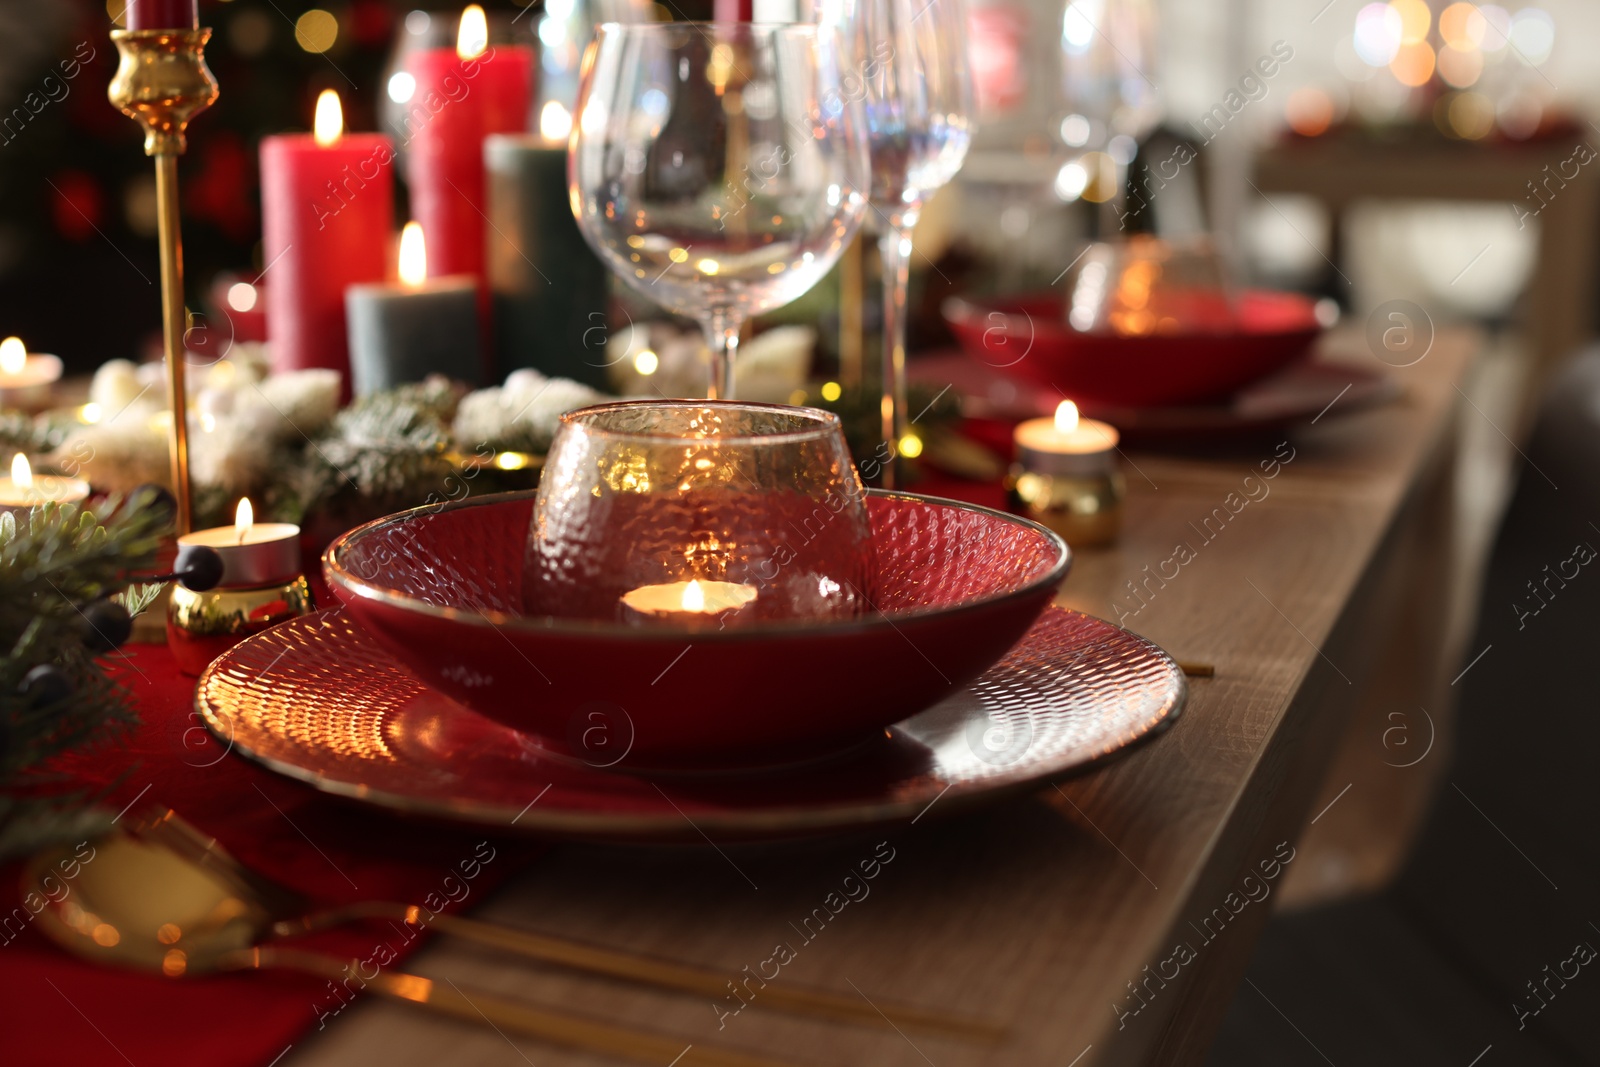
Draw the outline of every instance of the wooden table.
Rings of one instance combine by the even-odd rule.
[[[751,1007],[722,1021],[711,1003],[515,963],[474,948],[437,941],[415,961],[417,971],[681,1036],[684,1044],[721,1044],[797,1064],[893,1067],[1201,1062],[1270,909],[1306,852],[1301,835],[1352,709],[1403,660],[1412,689],[1437,696],[1449,683],[1438,640],[1397,642],[1395,631],[1429,634],[1451,613],[1430,562],[1449,558],[1448,524],[1436,522],[1447,499],[1459,386],[1478,347],[1471,335],[1445,333],[1423,361],[1400,372],[1405,398],[1378,411],[1322,422],[1294,436],[1288,461],[1264,498],[1247,505],[1206,542],[1196,529],[1274,453],[1270,445],[1220,460],[1132,455],[1126,534],[1118,548],[1081,556],[1061,596],[1064,604],[1113,619],[1125,584],[1190,542],[1197,556],[1126,622],[1184,660],[1215,664],[1215,678],[1192,680],[1188,711],[1166,737],[1109,768],[1028,798],[943,822],[936,807],[916,824],[855,838],[774,846],[665,849],[559,846],[477,912],[485,917],[709,965],[740,979],[785,940],[800,947],[778,980],[986,1017],[1010,1027],[1004,1044],[987,1047],[917,1033],[805,1021]],[[390,1004],[364,1003],[291,1049],[284,1065],[599,1065],[611,1062],[430,1018]],[[894,852],[864,899],[850,904],[808,943],[795,928],[883,840]],[[1343,791],[1330,811],[1367,802],[1364,783]],[[1261,870],[1297,850],[1273,880]]]
[[[1363,200],[1435,200],[1507,202],[1507,209],[1538,234],[1537,263],[1527,289],[1526,331],[1532,352],[1536,385],[1593,335],[1596,326],[1593,309],[1600,267],[1594,246],[1600,237],[1600,172],[1578,161],[1592,156],[1593,131],[1587,127],[1568,136],[1516,145],[1500,143],[1374,143],[1354,136],[1280,142],[1264,150],[1255,160],[1253,181],[1261,193],[1297,193],[1316,197],[1331,213],[1329,260],[1338,264],[1342,257],[1345,216],[1352,205]]]

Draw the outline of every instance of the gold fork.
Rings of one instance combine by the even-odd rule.
[[[457,916],[429,912],[419,906],[374,900],[307,913],[305,898],[246,866],[170,808],[158,807],[144,810],[128,827],[132,834],[162,843],[227,882],[244,899],[256,901],[273,920],[270,929],[274,937],[297,936],[356,921],[387,920],[436,928],[441,933],[539,961],[637,983],[720,999],[728,993],[728,978],[712,970]],[[995,1042],[1004,1037],[1007,1028],[988,1021],[900,1005],[846,997],[822,990],[767,984],[752,1004],[800,1015],[881,1027],[907,1027],[974,1041]]]

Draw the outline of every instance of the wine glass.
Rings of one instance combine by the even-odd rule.
[[[1123,229],[1128,166],[1134,159],[1139,141],[1158,123],[1161,113],[1161,97],[1147,73],[1155,61],[1156,16],[1151,0],[1082,0],[1068,4],[1062,15],[1062,87],[1068,111],[1061,122],[1059,135],[1071,154],[1059,173],[1055,189],[1063,199],[1084,198],[1102,204],[1099,227],[1108,234],[1113,220]]]
[[[827,274],[857,230],[865,210],[870,170],[860,104],[842,86],[842,49],[834,31],[821,26],[682,22],[601,26],[585,58],[568,161],[569,192],[580,229],[605,263],[632,287],[670,310],[699,319],[713,354],[709,398],[732,398],[739,329],[749,316],[789,303]]]
[[[836,27],[848,40],[853,65],[851,85],[861,89],[869,132],[872,173],[870,226],[878,233],[884,292],[883,433],[897,457],[906,429],[905,337],[911,232],[928,197],[953,178],[965,159],[972,132],[973,91],[965,49],[966,27],[962,0],[821,0],[819,25]],[[894,485],[894,461],[884,467],[884,485]]]

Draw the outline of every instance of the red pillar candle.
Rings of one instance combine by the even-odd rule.
[[[123,21],[127,30],[194,29],[198,27],[198,0],[127,0]]]
[[[713,9],[713,20],[720,22],[748,22],[753,20],[753,0],[714,0]]]
[[[341,372],[346,399],[351,391],[344,293],[351,284],[384,280],[387,268],[387,247],[393,221],[393,149],[389,139],[379,134],[343,134],[337,95],[328,90],[319,100],[314,135],[278,135],[262,139],[261,155],[265,276],[273,294],[268,306],[268,333],[273,369],[280,371],[327,367]]]
[[[429,237],[429,276],[470,275],[482,280],[485,273],[485,235],[487,211],[483,142],[488,134],[526,131],[533,85],[533,54],[530,48],[514,46],[487,47],[487,23],[481,8],[473,4],[462,15],[457,47],[417,52],[409,63],[415,82],[413,104],[421,106],[421,117],[409,134],[407,169],[413,214]]]

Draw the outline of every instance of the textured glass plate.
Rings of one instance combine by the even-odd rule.
[[[319,789],[398,810],[551,836],[646,841],[765,838],[823,832],[916,818],[937,801],[939,814],[1093,768],[1162,731],[1179,715],[1186,697],[1186,683],[1176,664],[1156,645],[1098,619],[1052,606],[1006,657],[961,692],[846,753],[779,772],[645,778],[605,770],[600,755],[625,754],[629,723],[600,717],[583,748],[598,756],[592,764],[552,756],[526,736],[468,711],[418,682],[364,635],[341,609],[290,621],[234,647],[200,678],[196,704],[213,732],[236,752]]]

